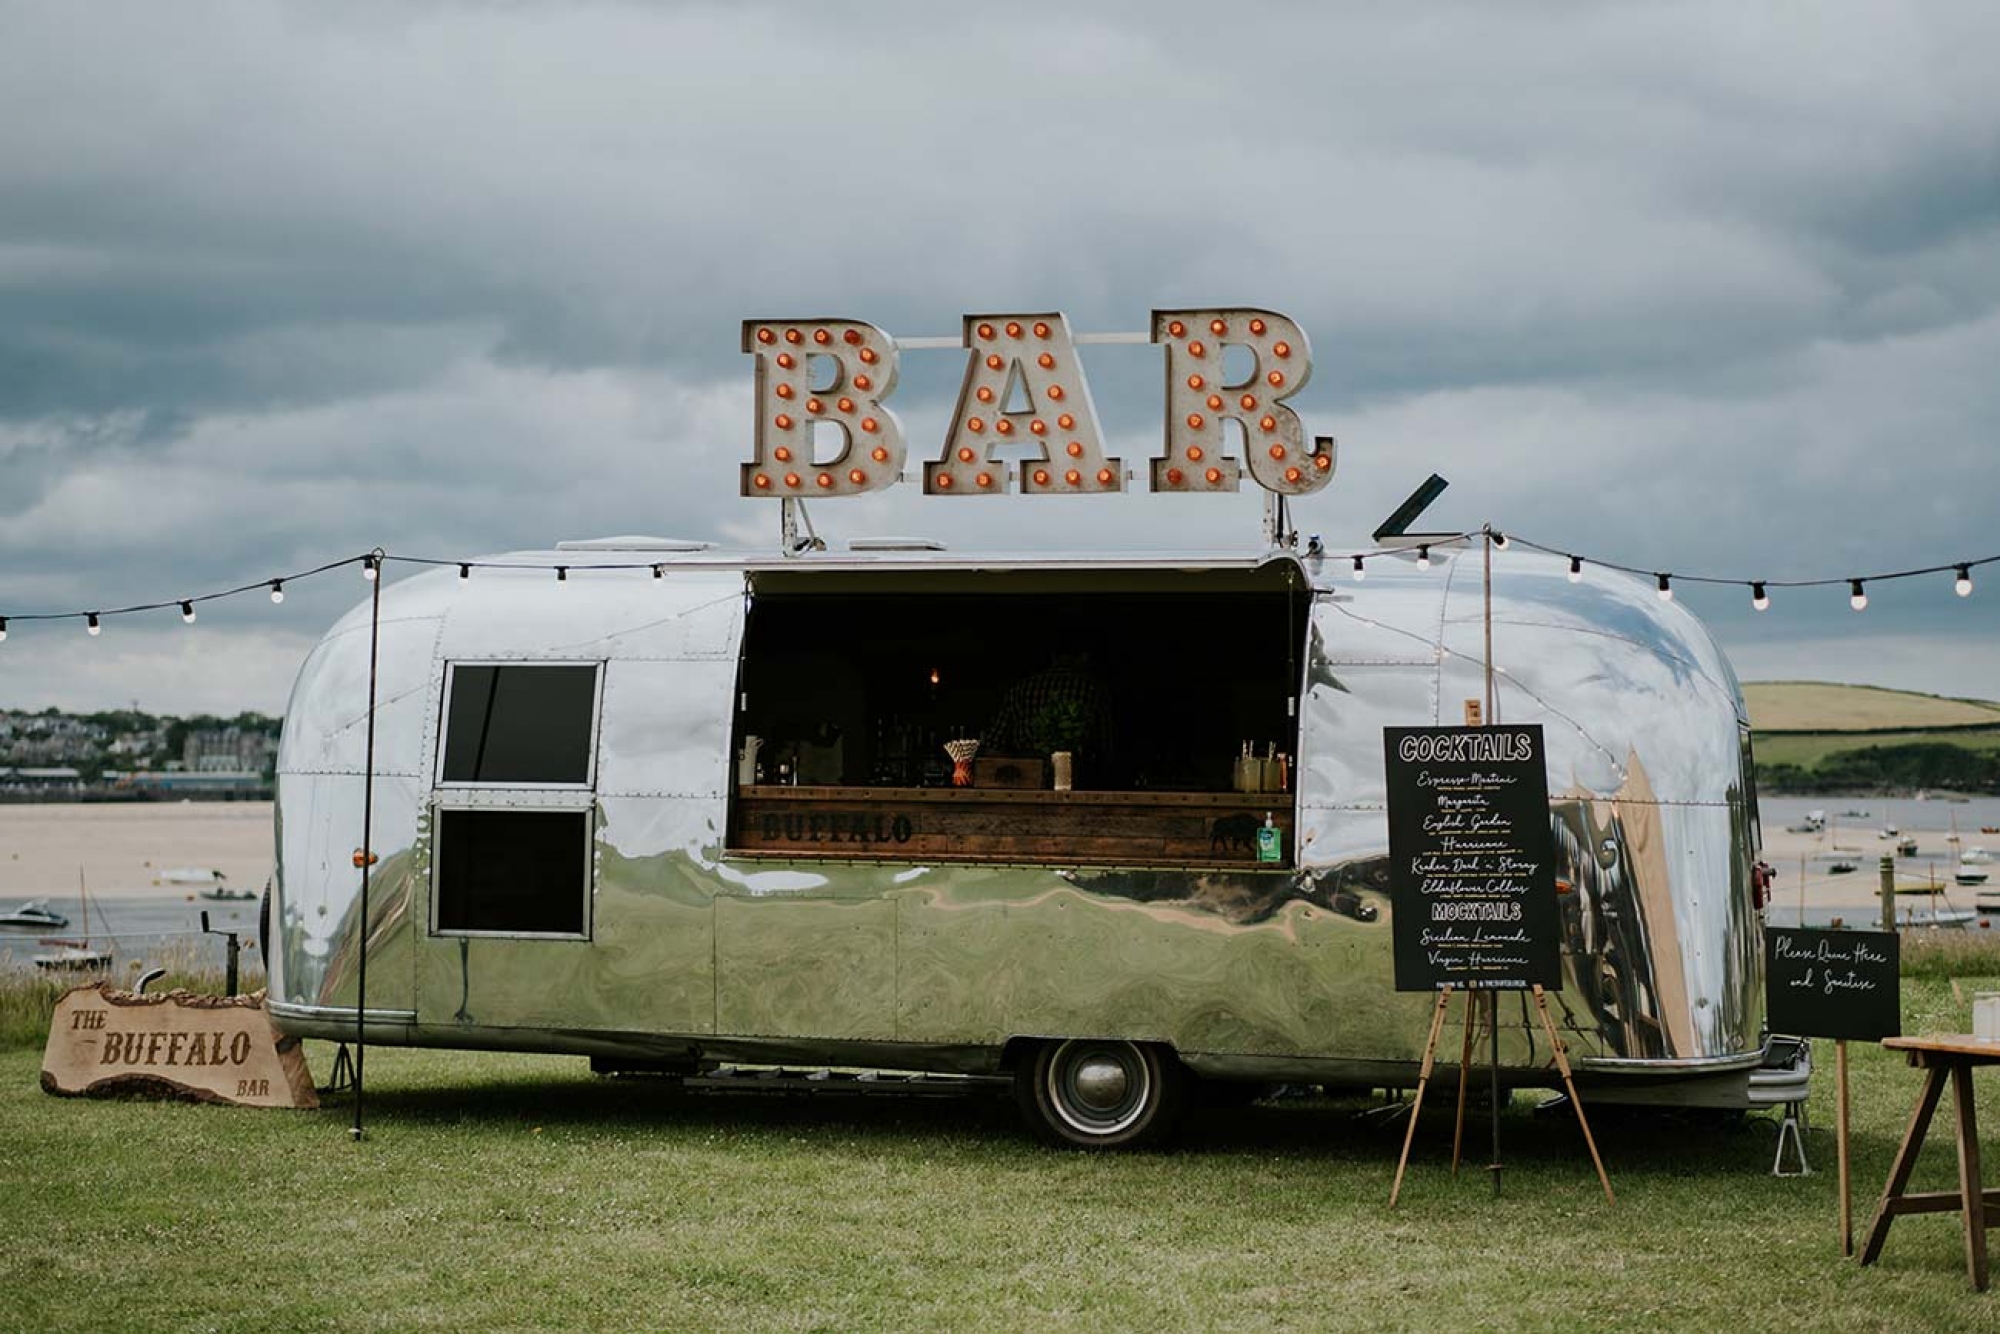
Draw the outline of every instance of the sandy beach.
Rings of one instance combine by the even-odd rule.
[[[1828,826],[1818,833],[1793,832],[1777,814],[1767,808],[1762,817],[1763,858],[1778,873],[1772,896],[1773,909],[1789,916],[1803,903],[1809,921],[1831,912],[1845,917],[1850,926],[1871,926],[1879,921],[1880,857],[1895,854],[1895,839],[1880,836],[1888,823],[1876,802],[1874,817],[1841,819],[1836,810],[1843,798],[1824,799],[1830,814]],[[1898,913],[1922,913],[1932,907],[1974,908],[1981,890],[1954,884],[1957,850],[1946,830],[1936,827],[1945,818],[1942,807],[1921,824],[1906,822],[1897,827],[1918,841],[1916,856],[1895,856]],[[1964,847],[1981,846],[2000,853],[2000,836],[1979,834],[1973,825],[1957,831]],[[1835,874],[1826,869],[1837,858],[1857,863],[1855,871]],[[1934,883],[1943,888],[1935,903],[1922,887]]]
[[[216,803],[0,804],[0,902],[40,896],[74,897],[80,865],[94,897],[185,899],[190,886],[158,883],[160,872],[172,869],[222,870],[230,887],[261,891],[273,868],[273,816],[270,802]]]

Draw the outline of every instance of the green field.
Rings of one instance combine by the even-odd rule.
[[[374,1049],[369,1057],[368,1139],[350,1143],[345,1099],[317,1113],[256,1112],[183,1104],[55,1099],[38,1092],[36,1048],[0,1049],[1,1282],[10,1328],[39,1330],[900,1329],[1524,1328],[1885,1330],[1995,1328],[2000,1297],[1968,1290],[1956,1215],[1899,1220],[1882,1264],[1865,1271],[1837,1254],[1831,1077],[1818,1080],[1808,1140],[1815,1176],[1771,1178],[1772,1127],[1762,1119],[1720,1130],[1663,1118],[1597,1118],[1619,1203],[1605,1205],[1568,1117],[1535,1117],[1524,1094],[1505,1118],[1505,1197],[1493,1200],[1480,1164],[1451,1180],[1447,1098],[1424,1124],[1401,1208],[1385,1207],[1401,1127],[1351,1104],[1287,1103],[1198,1115],[1175,1151],[1095,1157],[1031,1144],[998,1097],[929,1102],[686,1094],[660,1082],[598,1080],[579,1059]],[[1855,1049],[1857,1210],[1864,1225],[1917,1085],[1904,1063],[1871,1046]],[[1964,1029],[1972,981],[1907,980],[1905,1022],[1912,1029]],[[1944,1111],[1918,1180],[1943,1187],[1954,1173]],[[1981,1116],[2000,1127],[2000,1077],[1980,1082]],[[324,1078],[331,1051],[315,1043],[311,1063]]]
[[[2000,752],[2000,727],[1991,730],[1899,733],[1883,736],[1872,735],[1861,737],[1840,733],[1780,734],[1776,735],[1757,734],[1754,739],[1755,758],[1763,765],[1792,764],[1810,767],[1835,754],[1871,747],[1899,746],[1909,744],[1943,744],[1985,754]]]
[[[2000,702],[1958,699],[1875,687],[1821,682],[1780,681],[1744,683],[1743,690],[1752,725],[1757,732],[1788,731],[1833,732],[1871,730],[1917,730],[1946,727],[2000,725]]]
[[[1765,792],[1877,792],[1890,794],[1928,787],[1972,793],[2000,791],[2000,704],[1859,686],[1812,682],[1760,682],[1743,686],[1753,726],[1759,785]]]

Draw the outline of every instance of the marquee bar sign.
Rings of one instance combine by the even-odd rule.
[[[1285,315],[1257,308],[1153,311],[1148,341],[1166,347],[1166,419],[1162,454],[1150,463],[1152,491],[1234,492],[1245,470],[1256,484],[1281,495],[1312,494],[1332,479],[1332,442],[1314,442],[1286,401],[1307,383],[1312,367],[1305,331]],[[852,495],[886,488],[901,479],[907,446],[900,422],[884,405],[896,386],[899,344],[874,324],[846,319],[745,320],[741,346],[756,359],[755,457],[741,468],[743,495],[786,497]],[[1025,444],[1034,454],[1020,465],[1019,487],[1026,494],[1089,494],[1124,490],[1121,460],[1107,455],[1070,326],[1060,311],[966,315],[961,340],[969,355],[958,402],[941,453],[923,466],[923,489],[932,495],[987,495],[1007,492],[1010,464],[995,451]],[[833,457],[819,457],[814,438],[822,425],[836,428],[843,444]],[[1249,351],[1249,372],[1233,383],[1224,367],[1226,348]],[[1241,459],[1231,455],[1225,422],[1239,425],[1246,448]]]

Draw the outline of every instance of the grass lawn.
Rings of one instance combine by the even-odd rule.
[[[1357,1119],[1351,1107],[1287,1104],[1199,1115],[1176,1151],[1094,1157],[1030,1144],[1001,1100],[776,1099],[682,1093],[660,1083],[594,1079],[580,1059],[373,1049],[369,1056],[368,1139],[350,1143],[345,1098],[316,1113],[257,1112],[195,1105],[49,1098],[37,1089],[38,1047],[0,1049],[0,1285],[8,1329],[433,1329],[1312,1328],[1811,1329],[1815,1331],[2000,1328],[2000,1292],[1972,1294],[1965,1279],[1957,1215],[1899,1220],[1881,1265],[1864,1271],[1837,1253],[1831,1049],[1822,1044],[1807,1179],[1771,1178],[1771,1125],[1758,1119],[1722,1132],[1659,1119],[1598,1119],[1619,1204],[1604,1205],[1570,1117],[1534,1117],[1524,1094],[1507,1116],[1505,1197],[1495,1202],[1480,1169],[1449,1179],[1449,1098],[1423,1128],[1401,1208],[1385,1208],[1401,1123]],[[1856,1047],[1856,1232],[1864,1229],[1918,1084],[1899,1058]],[[1905,980],[1909,1031],[1967,1028],[1972,981]],[[1939,1188],[1956,1180],[1944,1110],[1918,1184]],[[2000,1074],[1979,1085],[1989,1153],[2000,1160]],[[332,1050],[315,1044],[311,1064],[325,1078]]]

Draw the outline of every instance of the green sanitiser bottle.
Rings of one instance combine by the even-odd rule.
[[[1267,812],[1264,824],[1256,833],[1256,858],[1259,863],[1276,863],[1281,861],[1281,831],[1275,826],[1271,812]]]

